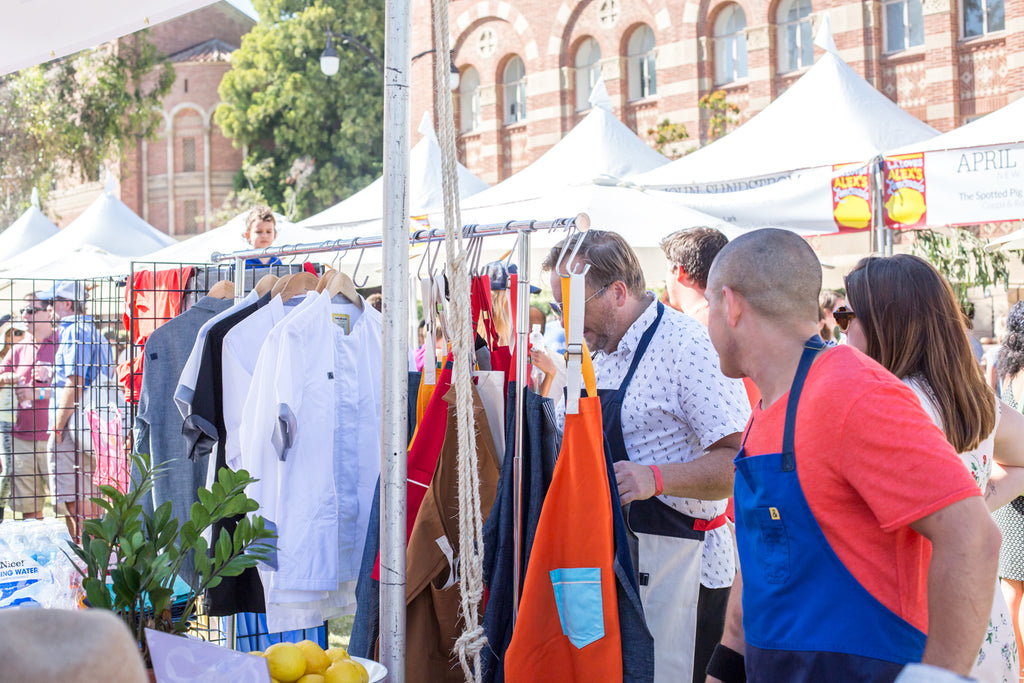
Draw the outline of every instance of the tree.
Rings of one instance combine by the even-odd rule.
[[[973,287],[986,288],[993,285],[1002,285],[1004,289],[1009,287],[1009,258],[1005,252],[997,250],[986,250],[986,242],[967,230],[959,228],[951,228],[949,235],[931,230],[914,230],[915,238],[911,248],[913,253],[931,262],[950,283],[964,312],[969,313],[973,307],[968,298],[968,290]],[[1019,258],[1023,252],[1014,252]]]
[[[142,138],[153,138],[160,122],[157,109],[175,80],[173,65],[156,48],[143,31],[117,41],[11,75],[0,82],[0,189],[3,199],[0,209],[0,224],[7,225],[27,206],[32,187],[37,187],[44,199],[54,179],[75,174],[84,180],[94,175],[105,161],[118,159]]]
[[[680,151],[678,143],[690,137],[683,123],[673,123],[667,118],[660,122],[653,128],[647,129],[647,134],[651,141],[651,146],[657,151],[671,159],[677,159],[684,155],[686,151]]]
[[[740,108],[736,105],[727,101],[727,93],[723,90],[717,90],[699,97],[698,106],[706,111],[708,116],[706,133],[708,142],[711,142],[726,134],[728,126],[735,124],[739,120],[735,117],[740,113]]]
[[[336,76],[326,77],[320,71],[319,56],[325,45],[325,31],[328,27],[357,37],[378,55],[383,55],[384,11],[382,0],[318,0],[308,6],[306,0],[254,0],[260,20],[232,56],[232,66],[219,87],[222,103],[215,115],[215,121],[236,146],[247,146],[250,166],[271,159],[269,175],[256,181],[253,188],[276,209],[291,212],[290,217],[315,213],[363,187],[380,175],[382,164],[383,114],[383,76],[359,50],[337,46],[341,66]],[[241,173],[236,178],[237,191],[247,186]],[[307,175],[298,178],[295,167],[297,161]]]

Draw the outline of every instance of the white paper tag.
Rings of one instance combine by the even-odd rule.
[[[350,334],[350,317],[348,314],[336,313],[332,313],[332,322],[337,325],[343,330],[345,335]]]

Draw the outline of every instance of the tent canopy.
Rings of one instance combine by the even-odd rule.
[[[801,169],[856,162],[867,162],[880,153],[910,143],[919,142],[935,136],[937,131],[904,111],[860,76],[835,54],[827,51],[810,70],[763,110],[729,134],[702,148],[665,166],[630,178],[633,182],[650,187],[675,187],[699,184],[704,185],[732,180],[764,177]]]
[[[891,151],[893,155],[999,145],[1024,143],[1024,97],[978,119],[947,132],[923,141],[912,143]]]
[[[416,216],[443,210],[442,155],[429,115],[425,114],[418,129],[423,137],[410,151],[409,168],[410,215]],[[363,222],[382,218],[384,205],[384,180],[382,176],[362,190],[339,203],[298,223],[305,228]],[[488,188],[487,184],[461,164],[457,165],[460,198],[469,197]]]
[[[46,263],[86,246],[94,247],[108,254],[127,257],[145,255],[174,243],[174,239],[145,222],[113,194],[109,179],[107,188],[81,215],[56,234],[1,264],[0,268],[23,268]]]
[[[19,218],[0,234],[0,261],[6,260],[34,246],[58,233],[59,229],[53,222],[44,215],[40,209],[37,191],[33,188],[31,205]]]
[[[214,0],[105,0],[101,2],[70,2],[66,0],[20,0],[4,4],[4,21],[0,27],[0,76],[12,72],[73,53],[140,30],[210,4]]]
[[[660,167],[668,163],[668,159],[653,149],[603,106],[595,106],[567,135],[531,164],[497,185],[462,202],[464,209],[495,205],[546,196],[568,186],[584,184],[602,176],[621,178]]]

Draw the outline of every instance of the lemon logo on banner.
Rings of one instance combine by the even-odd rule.
[[[868,170],[866,166],[858,164],[833,164],[832,196],[834,220],[840,232],[861,230],[869,226],[871,221],[871,208]]]
[[[924,153],[891,156],[885,159],[884,185],[883,189],[885,214],[884,219],[888,227],[902,229],[922,227],[927,223],[926,186],[924,170]]]

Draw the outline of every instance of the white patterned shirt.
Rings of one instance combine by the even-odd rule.
[[[667,305],[657,330],[638,366],[624,397],[621,414],[624,442],[631,461],[646,465],[659,465],[696,460],[707,448],[728,435],[743,431],[750,414],[749,404],[741,380],[727,378],[721,373],[718,354],[712,345],[706,327]],[[658,307],[652,297],[651,304],[630,327],[613,353],[597,352],[593,355],[598,389],[616,389],[621,385],[643,334],[656,317]],[[706,532],[703,555],[701,584],[709,588],[731,587],[735,569],[734,545],[728,525]],[[683,513],[699,519],[713,519],[725,512],[726,501],[708,501],[662,495],[661,500]],[[564,424],[564,404],[563,400],[558,407],[559,422]]]

